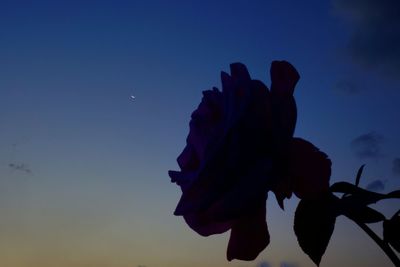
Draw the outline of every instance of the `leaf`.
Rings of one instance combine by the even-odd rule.
[[[396,251],[400,253],[400,217],[398,213],[397,213],[389,220],[385,220],[383,223],[383,234],[384,240],[390,244]]]
[[[355,184],[357,186],[359,186],[359,184],[363,170],[363,169],[365,165],[364,163],[359,169],[357,173]]]
[[[303,199],[300,201],[295,213],[294,224],[294,230],[298,240],[298,242],[303,251],[309,256],[316,265],[319,265],[322,257],[325,252],[334,229],[336,218],[339,213],[338,198],[329,192],[313,199]]]
[[[347,195],[352,195],[347,197],[350,197],[355,198],[360,204],[367,205],[375,203],[378,201],[385,199],[396,198],[400,198],[400,190],[389,192],[391,193],[383,194],[377,193],[366,190],[347,182],[337,182],[330,187],[331,192],[345,193]]]
[[[351,219],[357,222],[368,223],[374,223],[382,221],[386,219],[384,215],[377,211],[367,206],[361,204],[353,198],[351,197],[346,197],[348,198],[340,199],[341,213]]]
[[[360,165],[362,166],[358,169],[355,181],[355,186],[358,187],[359,185],[363,170],[365,166],[365,164],[362,164],[364,165]],[[348,195],[350,193],[344,193],[342,197],[342,198]]]

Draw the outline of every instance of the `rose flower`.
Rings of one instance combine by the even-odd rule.
[[[222,92],[215,88],[203,92],[203,98],[197,109],[192,113],[187,144],[177,160],[181,171],[169,171],[170,179],[181,187],[182,195],[174,213],[178,216],[183,216],[188,225],[199,234],[203,236],[222,233],[231,230],[226,259],[254,260],[269,243],[269,235],[266,220],[266,202],[268,191],[273,191],[279,204],[283,209],[283,201],[294,193],[300,198],[310,198],[328,190],[331,163],[327,156],[310,143],[302,139],[293,137],[297,117],[296,106],[293,94],[299,75],[295,68],[287,61],[274,61],[271,66],[271,91],[259,80],[252,80],[245,66],[240,63],[231,64],[231,75],[221,72]]]

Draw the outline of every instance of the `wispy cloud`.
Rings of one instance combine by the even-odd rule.
[[[385,185],[383,181],[379,180],[375,180],[371,182],[366,186],[367,191],[368,190],[378,192],[383,191],[385,189]]]
[[[294,262],[283,261],[278,265],[281,267],[299,267],[300,265]],[[259,263],[255,266],[258,267],[270,267],[274,266],[269,262],[267,261],[263,261]]]
[[[299,267],[299,264],[292,262],[281,262],[280,267]]]
[[[347,51],[353,61],[364,67],[378,70],[399,81],[400,77],[400,0],[333,0],[333,5],[338,14],[345,18],[352,27],[353,31],[347,47]]]
[[[20,171],[30,174],[32,173],[31,169],[24,163],[10,163],[8,166],[14,170],[19,171]]]
[[[382,157],[381,150],[381,145],[384,139],[382,135],[375,132],[369,132],[371,133],[364,134],[357,137],[351,141],[351,147],[355,154],[360,158],[364,159],[371,158],[376,159],[380,157]]]
[[[257,267],[271,267],[272,266],[269,262],[265,261],[260,262],[258,265],[257,263]]]
[[[400,158],[395,158],[393,161],[393,165],[392,170],[395,175],[400,176]]]
[[[359,87],[353,82],[348,80],[343,80],[339,81],[334,85],[333,90],[335,91],[349,95],[353,95],[358,93],[361,91]]]

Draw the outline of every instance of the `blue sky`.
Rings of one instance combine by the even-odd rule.
[[[214,266],[255,266],[264,260],[276,267],[282,262],[291,262],[300,266],[310,266],[311,262],[299,249],[291,227],[296,199],[289,200],[286,213],[279,210],[272,195],[268,201],[268,221],[271,234],[271,245],[253,262],[226,262],[225,257],[227,235],[201,238],[189,229],[181,218],[171,215],[181,194],[177,186],[170,183],[167,170],[177,169],[176,158],[184,147],[190,115],[200,102],[201,92],[214,86],[220,87],[220,70],[229,71],[229,63],[240,62],[246,64],[253,78],[261,80],[269,85],[269,67],[272,60],[289,60],[298,70],[301,77],[295,92],[298,109],[298,121],[295,135],[309,140],[329,155],[333,162],[332,181],[351,180],[360,164],[367,163],[362,186],[379,179],[384,183],[385,191],[400,188],[400,174],[393,171],[395,159],[400,157],[400,128],[398,122],[400,94],[400,52],[393,44],[400,43],[396,28],[400,21],[391,13],[400,10],[396,1],[333,1],[309,1],[305,4],[298,1],[167,1],[0,1],[0,210],[3,214],[1,224],[0,257],[8,267],[43,266],[92,266],[119,267],[145,265],[149,267]],[[341,218],[321,266],[382,266],[390,264],[383,253],[354,226]],[[398,206],[398,202],[388,202],[382,209],[390,215]],[[376,151],[365,157],[357,156],[357,150]],[[358,138],[362,141],[356,147],[351,143]]]

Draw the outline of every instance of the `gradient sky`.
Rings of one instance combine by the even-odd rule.
[[[286,202],[286,212],[279,209],[273,195],[268,199],[267,219],[271,236],[271,243],[254,262],[226,261],[227,234],[205,238],[190,230],[181,218],[172,215],[180,195],[180,189],[169,181],[167,170],[178,169],[176,158],[185,145],[190,115],[201,100],[201,92],[214,86],[220,87],[220,70],[229,71],[229,63],[240,62],[246,64],[253,78],[261,80],[269,86],[269,69],[272,59],[289,60],[298,70],[301,77],[295,92],[299,114],[295,135],[309,140],[329,155],[333,162],[332,181],[352,181],[359,166],[366,163],[362,187],[378,179],[384,186],[384,192],[400,188],[400,161],[399,123],[400,105],[400,15],[400,3],[394,0],[284,1],[25,1],[1,0],[0,8],[0,265],[10,267],[187,267],[233,267],[282,266],[313,266],[311,260],[300,250],[292,229],[294,210],[298,201],[296,197]],[[342,266],[391,266],[389,260],[365,234],[345,218],[339,217],[336,228],[321,265],[325,267]],[[398,208],[399,203],[392,201],[378,207],[389,216]]]

